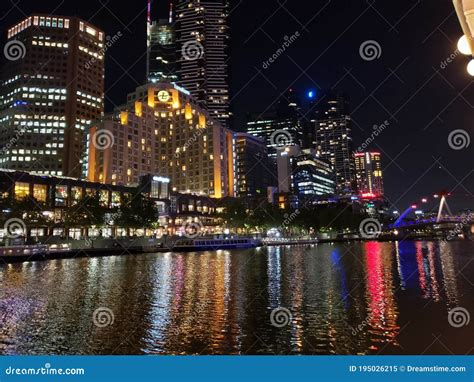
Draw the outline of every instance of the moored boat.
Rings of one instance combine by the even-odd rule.
[[[262,242],[259,240],[251,238],[225,238],[221,239],[215,238],[198,238],[194,239],[185,239],[177,240],[172,247],[173,252],[207,251],[230,249],[239,249],[254,248],[262,246]]]

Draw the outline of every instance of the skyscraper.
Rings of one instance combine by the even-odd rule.
[[[367,152],[363,153],[355,153],[355,164],[357,181],[357,185],[359,193],[362,197],[371,197],[373,198],[382,197],[384,193],[381,160],[381,156],[379,152]]]
[[[236,196],[265,196],[267,192],[268,187],[276,184],[275,174],[272,167],[271,161],[268,157],[268,153],[267,148],[263,139],[244,133],[234,133],[234,148],[235,164],[234,164]]]
[[[175,27],[172,2],[170,2],[170,10],[168,19],[160,19],[157,21],[152,21],[151,0],[149,0],[147,23],[147,81],[153,83],[164,81],[177,81],[178,78]]]
[[[273,158],[276,165],[277,149],[279,147],[296,145],[301,146],[302,134],[302,126],[299,117],[299,101],[294,91],[290,90],[280,97],[273,109],[263,113],[254,113],[249,116],[246,128],[248,133],[254,136],[262,138],[266,143],[268,150],[268,155]]]
[[[179,77],[178,84],[191,92],[192,96],[204,107],[208,109],[212,117],[217,120],[225,127],[229,126],[230,111],[229,102],[229,86],[228,59],[229,31],[228,22],[229,4],[228,0],[177,0],[176,29],[177,54],[179,63]]]
[[[314,149],[306,149],[302,150],[297,146],[283,147],[278,149],[278,181],[280,193],[292,193],[298,197],[300,201],[317,198],[319,196],[333,195],[335,190],[334,170],[331,164],[318,157]]]
[[[104,33],[93,25],[74,17],[32,15],[8,30],[8,39],[5,50],[8,61],[2,72],[2,84],[0,92],[0,145],[3,149],[0,159],[0,168],[34,171],[39,173],[80,177],[82,170],[82,158],[84,150],[85,132],[93,122],[100,119],[103,114],[104,84]]]
[[[355,180],[355,167],[354,165],[351,120],[349,113],[349,102],[343,93],[327,93],[317,107],[315,117],[315,142],[312,143],[316,148],[319,156],[332,164],[335,170],[336,176],[336,193],[342,196],[347,196],[354,192],[356,187]]]

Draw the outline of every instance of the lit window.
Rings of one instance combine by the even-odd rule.
[[[30,195],[30,190],[29,183],[25,183],[17,182],[15,184],[15,198],[18,200],[24,199]]]
[[[95,36],[97,32],[96,31],[96,30],[88,26],[86,26],[86,32],[94,36]]]
[[[67,186],[57,185],[55,188],[55,205],[58,206],[66,206],[67,204],[67,195],[68,193]]]
[[[33,191],[33,197],[39,202],[45,203],[47,198],[47,186],[45,185],[34,184]]]

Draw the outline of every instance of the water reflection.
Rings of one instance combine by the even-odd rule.
[[[387,254],[387,247],[377,242],[365,243],[367,284],[367,292],[368,320],[371,345],[369,347],[370,350],[377,351],[388,343],[392,343],[393,346],[399,346],[396,340],[396,336],[400,328],[397,324],[398,310],[394,296],[395,290],[394,282],[392,273],[393,263],[393,257],[389,251]]]
[[[264,249],[183,254],[164,254],[84,259],[73,259],[0,266],[0,352],[7,354],[304,354],[325,354],[414,353],[423,351],[432,332],[449,334],[443,340],[450,352],[467,353],[473,337],[469,328],[456,329],[454,337],[445,317],[449,309],[460,305],[474,313],[472,297],[472,242],[455,242],[442,247],[433,242],[411,242],[389,243],[368,242],[359,244],[321,245],[310,247],[276,247]],[[114,311],[114,324],[103,328],[96,327],[92,320],[93,311],[99,307],[106,307]],[[270,320],[271,310],[285,306],[292,314],[291,323],[283,328],[274,327]]]

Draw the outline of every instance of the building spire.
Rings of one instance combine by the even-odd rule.
[[[153,0],[148,0],[147,13],[147,23],[148,25],[151,24],[152,20],[151,19],[151,1]]]
[[[173,5],[172,1],[170,1],[170,5],[169,18],[169,22],[170,24],[173,23]]]
[[[150,69],[150,59],[151,39],[151,27],[152,23],[151,14],[151,4],[152,0],[148,0],[147,7],[147,48],[146,46],[147,51],[146,58],[146,82],[148,83],[149,79]]]

